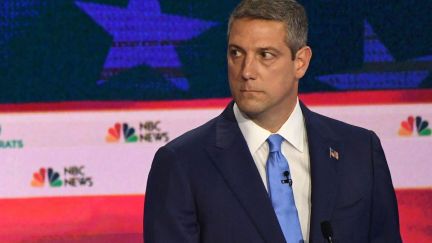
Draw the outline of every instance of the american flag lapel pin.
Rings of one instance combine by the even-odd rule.
[[[338,160],[339,160],[339,153],[337,151],[330,147],[329,150],[329,154],[330,158],[332,158]]]

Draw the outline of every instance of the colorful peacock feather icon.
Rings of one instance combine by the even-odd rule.
[[[431,129],[428,127],[429,125],[428,121],[424,120],[421,116],[417,116],[414,118],[413,116],[409,116],[406,120],[401,122],[401,126],[398,133],[401,136],[412,136],[414,132],[414,128],[415,128],[418,135],[421,136],[430,136],[432,133]]]
[[[121,137],[121,133],[123,132],[123,134],[125,142],[130,143],[136,142],[138,141],[138,137],[135,133],[135,129],[127,124],[128,123],[119,124],[121,123],[115,123],[113,127],[108,128],[108,133],[105,139],[108,142],[112,143],[119,142]]]

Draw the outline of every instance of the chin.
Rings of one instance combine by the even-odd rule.
[[[236,101],[236,103],[240,110],[241,111],[245,114],[250,117],[253,117],[262,112],[262,104],[261,106],[258,102],[249,100],[245,100],[241,99],[243,100]]]

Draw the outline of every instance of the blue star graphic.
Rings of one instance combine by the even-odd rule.
[[[330,85],[338,89],[343,90],[372,89],[393,89],[414,88],[418,87],[421,83],[430,73],[431,67],[427,65],[432,60],[432,56],[426,56],[403,62],[396,62],[388,50],[377,37],[369,23],[365,20],[364,43],[364,64],[362,69],[353,71],[348,73],[318,76],[317,79],[322,82]]]
[[[216,25],[216,23],[202,20],[179,16],[165,14],[161,13],[161,9],[157,0],[130,0],[127,7],[123,8],[107,5],[91,3],[75,2],[77,6],[89,15],[113,37],[113,43],[106,59],[102,73],[98,84],[102,84],[115,75],[121,72],[140,65],[147,65],[157,70],[176,87],[181,90],[189,90],[189,85],[188,80],[183,75],[181,69],[182,65],[176,52],[175,47],[178,43],[191,39],[199,35],[203,32]]]

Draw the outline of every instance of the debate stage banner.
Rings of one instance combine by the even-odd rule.
[[[226,28],[229,15],[238,1],[196,0],[4,0],[0,5],[0,147],[0,242],[142,242],[144,204],[147,177],[155,151],[171,140],[217,116],[230,101],[226,63]],[[301,0],[308,13],[310,24],[309,42],[314,54],[308,73],[300,82],[300,99],[315,112],[375,131],[381,140],[391,172],[398,200],[403,242],[432,242],[432,160],[429,152],[432,147],[431,123],[432,119],[432,63],[431,4],[410,0],[391,2]]]

